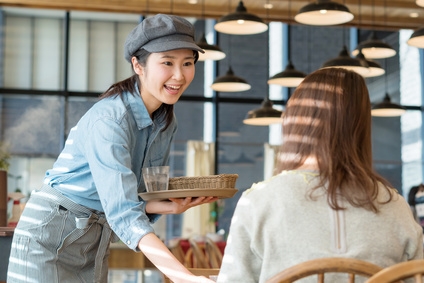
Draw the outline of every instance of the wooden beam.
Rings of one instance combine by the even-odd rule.
[[[235,11],[238,1],[220,0],[198,0],[197,4],[189,4],[187,0],[100,0],[0,0],[0,6],[10,6],[32,8],[55,9],[66,10],[70,11],[75,10],[128,13],[142,15],[162,13],[167,13],[189,17],[218,19],[224,15]],[[415,29],[421,26],[424,15],[424,9],[415,4],[415,0],[345,0],[336,2],[344,3],[351,11],[355,17],[352,22],[345,24],[345,26],[353,26],[361,28],[382,29],[386,30]],[[243,2],[249,13],[257,15],[267,22],[272,21],[276,21],[296,24],[294,21],[295,14],[304,6],[312,2],[312,0],[268,0],[274,7],[270,10],[265,9],[262,2],[257,0],[244,0]],[[413,12],[418,13],[419,18],[412,18],[408,15]],[[200,6],[204,2],[204,7]]]

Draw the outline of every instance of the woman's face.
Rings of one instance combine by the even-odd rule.
[[[147,59],[146,66],[142,67],[133,56],[133,64],[135,72],[138,74],[141,82],[141,87],[140,94],[150,115],[160,107],[162,103],[169,104],[175,104],[183,93],[193,80],[195,74],[194,57],[193,51],[188,49],[181,49],[158,53],[151,53]]]

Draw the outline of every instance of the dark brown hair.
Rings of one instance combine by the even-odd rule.
[[[316,71],[307,76],[294,92],[292,96],[288,101],[285,113],[283,115],[283,141],[277,166],[278,172],[297,169],[305,163],[309,157],[316,159],[320,177],[320,182],[317,187],[327,186],[327,197],[329,205],[334,209],[339,210],[343,208],[338,201],[340,196],[354,206],[377,212],[378,208],[375,203],[378,193],[378,187],[381,182],[389,192],[390,191],[388,182],[373,170],[372,159],[371,128],[371,108],[367,86],[363,78],[355,72],[339,68],[329,68]],[[389,193],[388,203],[392,198],[392,194]]]

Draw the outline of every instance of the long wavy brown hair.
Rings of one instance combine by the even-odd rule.
[[[364,79],[355,72],[339,68],[329,68],[316,71],[307,76],[304,80],[296,89],[288,101],[283,118],[283,141],[280,152],[277,168],[278,172],[285,170],[294,170],[306,164],[310,159],[315,160],[319,171],[320,181],[318,187],[326,187],[328,204],[334,209],[338,210],[345,209],[340,204],[340,196],[354,206],[377,212],[378,208],[375,201],[378,194],[378,187],[380,182],[389,191],[390,184],[374,171],[372,163],[371,126],[371,108],[368,90]],[[390,192],[389,197],[384,203],[388,202],[393,198]]]

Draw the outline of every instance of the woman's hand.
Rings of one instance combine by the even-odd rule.
[[[146,212],[153,214],[179,214],[184,212],[190,208],[200,205],[204,204],[211,203],[219,199],[216,197],[197,197],[195,198],[189,197],[185,198],[171,198],[166,201],[148,201],[146,205]]]
[[[214,281],[203,276],[198,276],[194,275],[180,262],[175,257],[159,238],[153,233],[149,233],[143,237],[142,237],[138,245],[139,248],[152,263],[164,274],[173,282],[178,283],[213,283]]]

